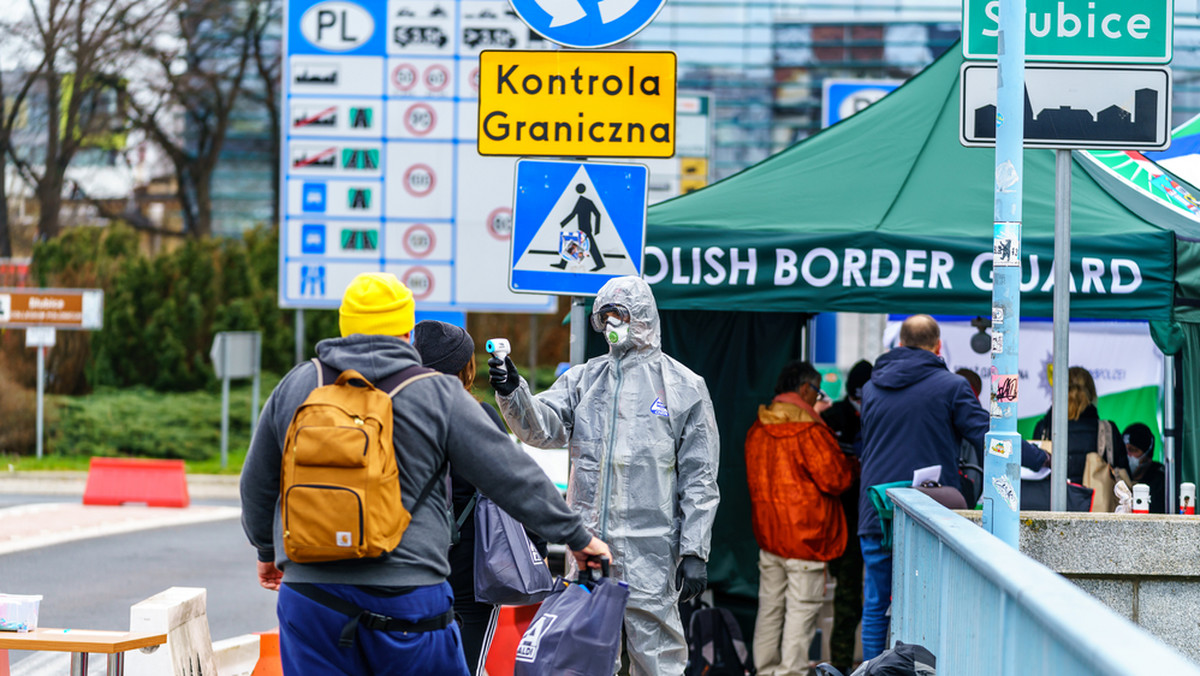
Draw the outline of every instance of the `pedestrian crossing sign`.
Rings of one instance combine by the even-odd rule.
[[[646,219],[648,171],[645,165],[636,164],[534,160],[517,161],[510,260],[510,287],[514,292],[568,295],[595,295],[605,282],[614,277],[642,274]]]

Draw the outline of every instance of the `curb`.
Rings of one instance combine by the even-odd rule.
[[[83,495],[86,485],[88,473],[80,471],[10,471],[0,473],[0,494]],[[239,499],[239,475],[187,475],[188,494],[191,499]]]

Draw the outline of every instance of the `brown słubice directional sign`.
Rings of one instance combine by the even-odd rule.
[[[102,328],[103,308],[103,291],[98,289],[62,289],[6,288],[0,287],[0,327],[16,328],[45,327],[72,330],[96,330]]]

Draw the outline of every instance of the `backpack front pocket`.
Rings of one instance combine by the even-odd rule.
[[[298,484],[290,487],[283,499],[283,525],[285,549],[289,559],[299,562],[310,562],[334,560],[357,556],[364,546],[363,537],[364,510],[362,496],[354,490],[340,486],[317,484]],[[301,514],[302,518],[292,519],[293,514]]]

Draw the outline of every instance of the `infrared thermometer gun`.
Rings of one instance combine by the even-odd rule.
[[[485,347],[486,351],[502,361],[511,351],[510,345],[508,339],[498,338],[487,340]]]

